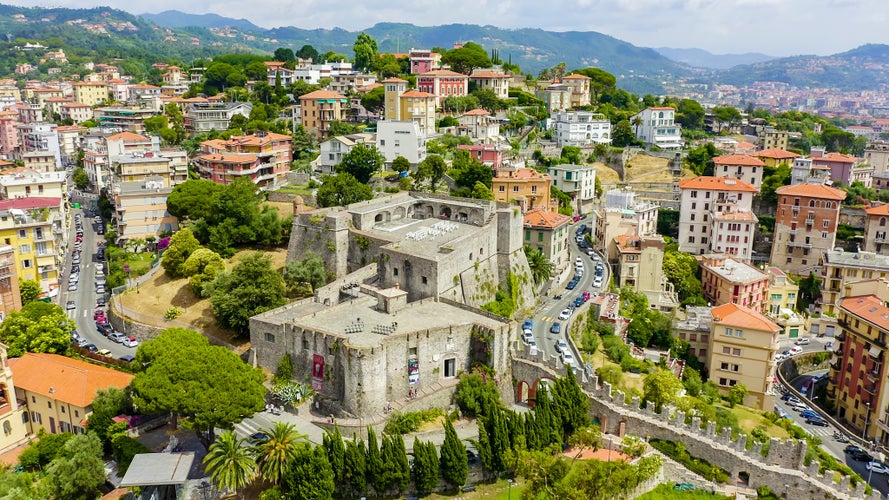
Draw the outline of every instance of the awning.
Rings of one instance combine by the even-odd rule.
[[[877,346],[873,346],[869,349],[868,353],[871,357],[876,358],[880,357],[881,353],[882,355],[882,350]]]

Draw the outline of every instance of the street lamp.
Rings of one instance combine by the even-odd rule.
[[[508,487],[508,499],[511,500],[511,487],[514,481],[514,480],[510,478],[511,479],[507,479]]]
[[[870,402],[866,402],[864,403],[867,409],[866,414],[866,419],[864,427],[862,433],[862,439],[867,440],[866,433],[869,422],[870,406]]]

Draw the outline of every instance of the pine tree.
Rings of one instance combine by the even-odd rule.
[[[440,461],[442,475],[446,482],[456,488],[464,484],[468,475],[468,460],[465,447],[457,435],[452,423],[446,419],[445,422],[445,439],[442,445]]]
[[[344,458],[344,484],[339,486],[344,489],[348,488],[353,495],[359,496],[365,494],[367,489],[366,472],[366,451],[363,441],[354,439],[345,443],[346,444]]]
[[[480,461],[484,469],[487,471],[496,473],[494,458],[490,441],[488,426],[489,417],[478,417],[477,422],[479,436],[477,444],[477,449]]]
[[[337,426],[335,426],[333,432],[328,432],[323,435],[323,445],[327,453],[329,462],[335,473],[337,485],[343,485],[346,471],[344,466],[345,452],[345,446],[340,432]]]
[[[422,496],[434,490],[438,483],[439,479],[439,462],[435,446],[432,442],[425,443],[416,438],[415,439],[413,450],[415,459],[414,458],[413,474],[415,485],[418,491]]]
[[[540,434],[540,450],[552,444],[562,444],[562,432],[560,424],[555,417],[553,409],[553,403],[546,386],[542,384],[538,386],[536,397],[534,410],[537,430]]]
[[[399,473],[394,446],[391,437],[387,434],[382,434],[381,458],[383,466],[383,471],[378,478],[373,478],[374,486],[378,493],[388,492],[394,488],[399,479],[398,475]]]
[[[385,466],[382,460],[381,451],[377,444],[377,440],[375,432],[371,427],[368,427],[368,435],[366,459],[366,474],[365,476],[378,494],[384,493],[386,484],[385,482]]]
[[[576,430],[589,425],[590,421],[589,411],[590,409],[589,399],[583,392],[576,379],[573,375],[569,374],[557,381],[556,385],[559,389],[559,397],[554,399],[554,406],[562,409],[561,414],[562,421],[563,439],[566,441]]]
[[[393,444],[395,457],[394,455],[397,472],[397,480],[395,485],[401,492],[407,487],[410,482],[411,472],[403,436],[399,434],[394,434],[391,439]]]

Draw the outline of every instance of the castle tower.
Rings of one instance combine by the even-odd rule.
[[[408,81],[398,78],[389,78],[381,82],[384,86],[384,118],[388,120],[400,120],[401,114],[400,96],[407,90]]]

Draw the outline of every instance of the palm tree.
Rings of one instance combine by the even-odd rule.
[[[532,247],[525,245],[524,249],[535,284],[539,285],[543,282],[551,278],[553,269],[553,264],[541,251]]]
[[[207,471],[218,488],[234,490],[236,492],[250,483],[255,474],[256,464],[250,453],[249,448],[243,445],[245,440],[237,438],[233,432],[227,431],[219,436],[215,442],[211,444],[203,461]]]
[[[254,446],[253,451],[258,467],[259,475],[268,482],[276,485],[282,479],[287,469],[296,457],[299,448],[308,445],[307,435],[298,433],[292,424],[277,422],[273,428],[265,432],[270,438]]]
[[[634,125],[635,129],[635,134],[638,139],[638,133],[639,135],[638,129],[644,122],[642,118],[643,117],[636,115],[633,119],[632,124]]]

